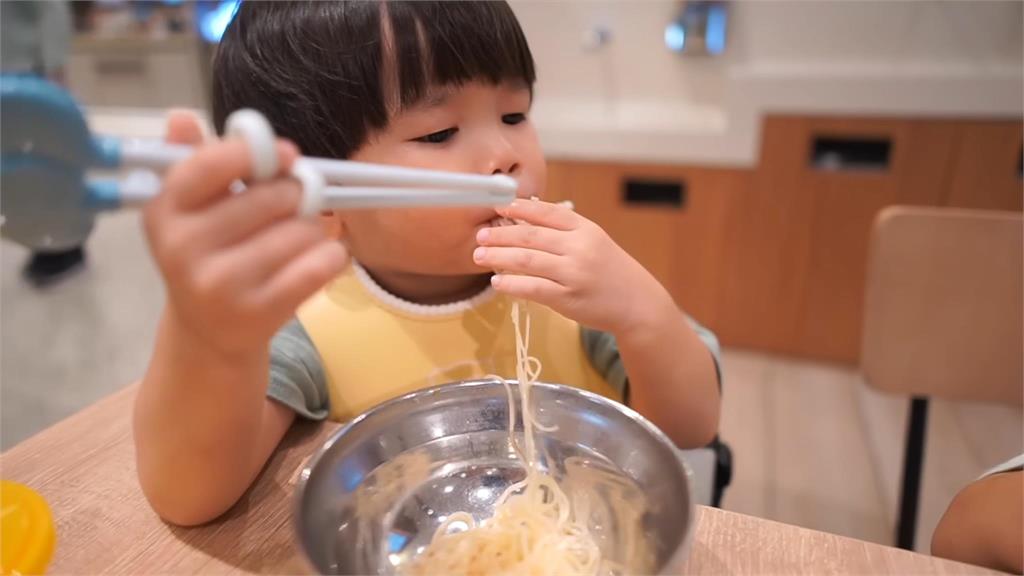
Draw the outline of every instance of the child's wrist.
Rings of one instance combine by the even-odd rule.
[[[657,337],[665,332],[665,328],[679,321],[679,311],[672,297],[660,284],[656,284],[657,289],[653,290],[651,295],[642,299],[640,303],[630,308],[630,314],[622,321],[621,325],[612,331],[618,341],[625,342],[635,342]]]
[[[190,360],[208,366],[219,366],[236,367],[248,365],[259,361],[268,354],[269,343],[247,347],[234,346],[229,350],[217,345],[213,339],[188,324],[171,304],[165,314],[167,322],[169,336],[175,341],[175,348],[188,355]]]

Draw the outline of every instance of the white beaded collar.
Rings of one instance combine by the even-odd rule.
[[[442,316],[462,313],[473,309],[493,299],[496,293],[492,287],[488,286],[479,293],[467,299],[445,304],[431,305],[411,302],[392,294],[379,285],[359,263],[353,260],[352,265],[355,276],[371,296],[386,305],[406,313],[423,316]]]

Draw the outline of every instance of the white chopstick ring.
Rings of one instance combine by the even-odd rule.
[[[226,132],[228,136],[242,138],[247,144],[251,154],[252,174],[253,181],[265,181],[274,177],[280,171],[276,147],[276,139],[272,128],[265,116],[253,109],[240,109],[228,116],[226,123]],[[301,159],[296,159],[289,174],[302,185],[302,200],[298,214],[305,216],[315,215],[321,210],[326,182],[324,176],[310,164]]]
[[[275,136],[273,130],[265,116],[253,109],[241,109],[232,113],[227,119],[225,128],[228,137],[237,137],[245,141],[249,149],[251,158],[251,177],[253,181],[265,181],[275,176],[279,170],[278,160],[275,143]]]
[[[300,158],[294,162],[290,172],[291,176],[301,183],[303,193],[299,213],[304,216],[313,216],[318,214],[323,208],[324,191],[326,186],[325,178],[322,173],[305,160]]]

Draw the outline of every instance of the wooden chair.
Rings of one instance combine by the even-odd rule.
[[[905,394],[912,398],[908,420],[896,539],[899,547],[913,550],[924,450],[929,397],[1022,405],[1023,356],[1022,327],[1024,288],[1022,284],[1022,213],[935,208],[892,207],[878,214],[871,237],[865,302],[861,368],[869,385],[886,393]]]

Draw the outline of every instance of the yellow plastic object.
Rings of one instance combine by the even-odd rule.
[[[0,482],[0,540],[3,544],[0,548],[0,571],[3,575],[26,574],[40,574],[44,572],[52,556],[55,545],[55,531],[52,517],[48,505],[38,493],[23,485],[4,480]]]

